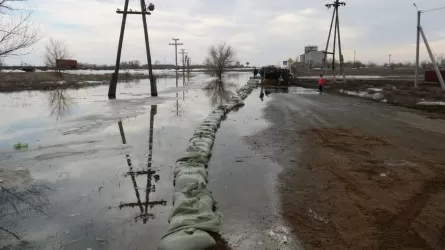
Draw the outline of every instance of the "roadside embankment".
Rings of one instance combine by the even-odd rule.
[[[445,92],[440,88],[439,84],[421,82],[418,88],[414,88],[414,82],[409,80],[402,80],[384,79],[351,79],[344,83],[335,83],[328,81],[325,88],[327,93],[332,93],[359,97],[393,105],[401,106],[405,107],[418,109],[430,112],[434,114],[445,114]],[[317,79],[298,79],[293,79],[292,84],[308,88],[317,88]]]

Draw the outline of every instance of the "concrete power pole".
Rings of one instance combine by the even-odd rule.
[[[436,8],[428,10],[420,10],[418,9],[416,4],[414,2],[414,7],[416,7],[417,11],[417,33],[416,56],[416,65],[414,86],[416,89],[419,85],[419,75],[420,45],[420,36],[422,36],[424,42],[429,55],[432,62],[437,75],[437,79],[439,79],[440,85],[441,86],[444,91],[445,89],[445,83],[444,81],[438,65],[437,64],[436,60],[427,39],[424,31],[420,22],[421,17],[422,13],[433,12],[433,11],[444,10],[445,8],[445,7]]]
[[[416,58],[415,77],[415,83],[414,87],[417,88],[418,88],[418,76],[419,72],[420,48],[420,41],[421,17],[421,11],[418,11],[417,14],[417,34],[416,53]]]
[[[181,39],[177,38],[173,38],[174,43],[169,43],[170,46],[175,46],[175,69],[177,72],[178,68],[178,61],[177,57],[178,53],[177,48],[178,46],[182,46],[183,44],[184,43],[179,43],[177,42]]]
[[[332,7],[334,8],[330,26],[330,28],[326,45],[326,48],[324,52],[325,55],[323,61],[324,61],[324,65],[327,70],[327,58],[328,54],[334,55],[333,56],[332,64],[332,68],[334,79],[335,82],[335,58],[336,42],[338,41],[339,54],[340,64],[340,70],[343,77],[343,82],[346,82],[345,74],[344,69],[344,58],[342,52],[341,40],[340,31],[339,12],[339,8],[340,6],[344,6],[347,4],[344,2],[340,2],[339,0],[335,0],[333,4],[328,4],[324,5],[329,9]],[[334,27],[334,33],[333,50],[332,52],[328,52],[331,35],[333,25]]]
[[[414,5],[418,11],[417,14],[417,34],[416,55],[416,59],[415,80],[415,88],[419,87],[418,86],[418,80],[420,53],[420,36],[422,36],[424,42],[431,60],[432,62],[438,78],[442,89],[445,90],[445,83],[440,71],[440,70],[430,46],[428,42],[425,34],[421,25],[421,14],[424,13],[436,11],[445,9],[445,7],[443,7],[427,10],[420,10],[418,9],[416,4],[414,2]]]
[[[150,3],[147,7],[144,0],[141,0],[141,10],[139,11],[128,10],[129,0],[125,0],[124,8],[123,12],[119,9],[115,12],[119,14],[123,14],[119,40],[116,61],[115,70],[112,76],[109,87],[108,96],[111,100],[116,98],[116,89],[119,76],[120,63],[123,41],[125,30],[127,15],[129,14],[138,15],[142,15],[142,18],[144,30],[145,44],[147,56],[147,61],[149,69],[150,82],[151,88],[151,96],[157,96],[157,88],[155,80],[152,72],[151,57],[148,35],[146,20],[146,15],[151,15],[151,11],[154,11],[154,5]]]

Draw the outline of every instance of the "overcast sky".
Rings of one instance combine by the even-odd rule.
[[[303,51],[305,45],[316,45],[324,49],[332,13],[332,9],[328,10],[323,4],[332,2],[321,0],[152,0],[157,9],[147,18],[153,62],[157,61],[170,63],[174,63],[174,48],[168,45],[173,37],[178,37],[194,63],[202,63],[208,47],[214,43],[226,42],[237,50],[237,59],[244,63],[248,61],[253,65],[275,64],[290,57],[294,58]],[[45,45],[50,37],[66,43],[74,58],[81,62],[104,64],[114,64],[122,16],[115,13],[117,8],[123,9],[124,0],[31,0],[34,11],[33,20],[38,26],[41,32],[42,38],[29,55],[5,59],[8,64],[24,62],[31,64],[42,64]],[[345,60],[353,60],[354,49],[358,60],[364,61],[386,62],[390,53],[394,61],[414,61],[415,53],[416,12],[411,0],[347,0],[347,6],[340,9],[341,34]],[[139,60],[145,64],[145,50],[141,17],[133,15],[128,17],[123,50],[123,60]],[[422,24],[435,54],[445,53],[445,10],[424,14]],[[423,9],[427,9],[445,6],[445,0],[417,0],[417,5]],[[130,8],[136,10],[140,4],[139,0],[130,0]],[[427,53],[422,44],[422,59],[426,59]]]

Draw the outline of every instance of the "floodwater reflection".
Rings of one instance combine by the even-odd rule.
[[[38,184],[33,181],[28,170],[0,170],[0,249],[3,249],[4,244],[11,244],[15,241],[22,241],[23,239],[21,232],[17,231],[18,223],[18,218],[23,218],[34,215],[40,215],[47,216],[47,210],[50,204],[49,200],[46,193],[52,189],[43,185]]]
[[[236,88],[236,84],[235,84],[231,82],[216,80],[214,80],[209,83],[204,89],[211,102],[213,106],[218,106],[223,104],[229,102],[234,93],[234,92],[231,90]]]
[[[50,111],[50,115],[52,116],[56,116],[56,119],[59,120],[59,118],[70,114],[71,107],[76,104],[75,103],[72,97],[68,94],[66,89],[57,89],[53,91],[51,91],[48,95],[48,104]]]
[[[154,213],[149,213],[149,208],[151,209],[155,206],[159,205],[166,206],[167,202],[164,200],[150,201],[150,193],[156,192],[156,188],[155,184],[159,181],[160,177],[158,173],[152,169],[153,153],[153,138],[154,122],[154,118],[157,112],[157,105],[152,105],[150,111],[150,124],[148,146],[149,151],[148,154],[147,165],[140,170],[136,170],[133,165],[131,160],[131,156],[127,153],[126,155],[128,170],[125,174],[125,178],[129,176],[132,182],[136,197],[136,201],[132,202],[121,202],[119,206],[120,209],[127,208],[133,208],[138,207],[141,214],[137,216],[133,219],[136,221],[142,220],[145,225],[149,219],[154,219],[155,217]],[[145,201],[142,201],[137,180],[138,176],[146,176],[145,197]],[[118,124],[121,137],[123,144],[127,144],[122,121],[119,121]]]
[[[175,106],[176,110],[176,116],[180,116],[178,115],[183,112],[185,111],[180,109],[179,97],[179,93],[177,91],[176,93],[176,102],[174,106]],[[186,86],[187,85],[187,81],[190,79],[190,75],[188,73],[187,75],[187,79],[185,74],[182,74],[182,86]],[[177,71],[176,73],[176,88],[180,87],[179,86],[179,75]],[[185,92],[187,92],[183,90],[182,93],[182,99],[184,102],[185,98]]]

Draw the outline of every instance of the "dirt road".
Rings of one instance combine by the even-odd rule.
[[[432,119],[422,112],[359,99],[330,95],[320,95],[296,88],[287,93],[270,93],[267,98],[271,99],[264,110],[264,116],[272,125],[268,128],[244,139],[256,151],[285,167],[279,178],[279,186],[283,216],[292,227],[296,236],[302,241],[307,249],[445,249],[445,148],[445,121],[440,119]]]

